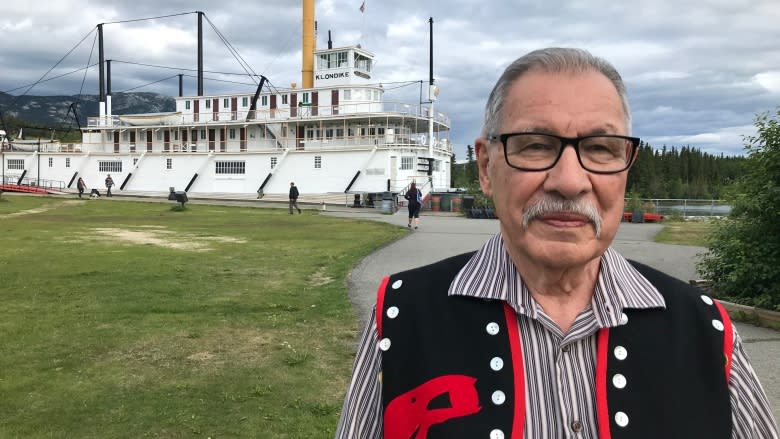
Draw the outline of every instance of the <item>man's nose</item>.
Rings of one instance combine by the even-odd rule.
[[[576,150],[570,145],[565,145],[560,158],[554,167],[547,172],[548,174],[543,186],[545,191],[558,193],[567,199],[575,199],[584,193],[588,192],[592,189],[589,172],[582,167],[578,159]]]

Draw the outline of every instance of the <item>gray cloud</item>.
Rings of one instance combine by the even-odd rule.
[[[549,1],[545,0],[477,2],[462,0],[438,2],[366,0],[365,14],[357,10],[363,0],[318,0],[317,4],[318,46],[324,47],[330,29],[336,46],[359,44],[377,55],[376,76],[386,83],[428,80],[428,17],[434,17],[434,75],[442,91],[435,108],[451,116],[456,156],[461,159],[479,131],[485,99],[496,78],[510,61],[532,49],[547,46],[579,46],[615,63],[628,85],[634,119],[634,132],[657,147],[690,145],[714,153],[741,154],[743,135],[750,135],[755,114],[775,110],[780,102],[780,28],[780,9],[775,0],[730,0],[623,2],[601,0]],[[77,71],[97,61],[93,32],[95,24],[200,10],[206,12],[209,21],[204,24],[206,69],[215,72],[240,72],[244,70],[220,40],[210,23],[234,46],[255,73],[266,75],[276,87],[300,81],[300,1],[248,2],[225,0],[217,4],[203,0],[170,0],[163,3],[153,0],[116,1],[110,5],[94,0],[42,0],[33,9],[16,1],[0,3],[0,30],[2,34],[0,91],[18,89],[37,80],[84,37],[85,41],[48,76],[73,73],[38,85],[29,94],[62,94],[97,93],[97,69]],[[175,94],[179,83],[170,77],[187,70],[143,68],[132,63],[172,66],[181,69],[196,69],[195,14],[161,20],[104,25],[107,55],[112,61],[112,90],[121,91],[161,81],[138,90]],[[207,81],[207,92],[253,91],[250,79],[208,72],[206,77],[239,83]],[[420,90],[413,85],[398,92],[416,100]],[[185,93],[194,94],[195,78],[185,77]]]

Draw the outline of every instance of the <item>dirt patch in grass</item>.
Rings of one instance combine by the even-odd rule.
[[[135,228],[92,228],[93,234],[82,236],[81,239],[88,239],[120,241],[130,244],[141,245],[151,245],[180,250],[199,252],[206,252],[212,250],[210,243],[245,243],[245,240],[223,236],[210,236],[206,237],[170,231],[160,227],[139,227]]]
[[[0,219],[4,218],[19,217],[19,216],[32,215],[46,212],[50,210],[71,205],[75,205],[82,204],[86,202],[85,200],[68,200],[46,206],[37,208],[24,210],[7,214],[0,215]]]
[[[326,268],[321,266],[318,270],[309,277],[309,286],[320,286],[328,284],[334,280],[330,277],[325,275]]]

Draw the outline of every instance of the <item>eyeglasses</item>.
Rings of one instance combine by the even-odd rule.
[[[629,168],[637,148],[640,142],[640,138],[615,135],[596,135],[571,138],[542,133],[528,132],[521,133],[509,133],[489,136],[488,141],[499,141],[503,144],[505,158],[508,165],[516,169],[524,171],[544,171],[553,168],[557,163],[567,145],[571,145],[575,150],[579,163],[585,170],[600,174],[610,174],[622,172]]]

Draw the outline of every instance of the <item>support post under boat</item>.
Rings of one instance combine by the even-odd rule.
[[[129,172],[127,176],[125,178],[120,186],[120,190],[124,190],[125,187],[129,181],[129,180],[132,176],[133,175],[132,172]]]
[[[358,170],[346,188],[345,187],[344,193],[347,193],[351,188],[359,176],[360,176],[361,172],[362,171]]]
[[[196,179],[197,179],[199,174],[197,173],[195,173],[188,184],[185,189],[185,192],[188,192],[191,187],[194,183]]]
[[[17,185],[21,185],[25,176],[26,176],[27,170],[25,169],[22,173],[17,182]]]
[[[68,183],[67,187],[70,188],[72,185],[74,181],[78,175],[78,173],[76,170]]]

